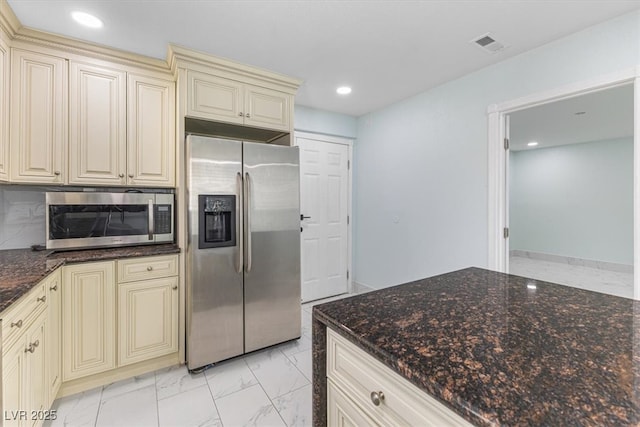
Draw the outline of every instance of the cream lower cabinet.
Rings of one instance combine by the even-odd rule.
[[[118,261],[118,307],[119,367],[176,352],[178,348],[178,296],[177,255],[137,258]]]
[[[63,266],[63,325],[62,329],[63,343],[63,382],[107,371],[116,367],[115,301],[116,297],[115,278],[115,261],[107,261]]]
[[[49,304],[45,287],[54,277],[50,276],[39,284],[18,303],[3,313],[3,332],[2,377],[2,405],[4,426],[33,426],[42,424],[44,412],[50,405],[50,398],[55,392],[49,388],[49,378],[50,360],[54,357],[55,347],[51,345],[50,338],[52,325],[49,325]]]
[[[394,425],[406,425],[442,427],[447,426],[461,426],[470,427],[471,424],[435,399],[335,332],[327,328],[327,418],[329,426]]]
[[[48,395],[46,405],[47,407],[51,406],[57,395],[62,382],[62,351],[61,347],[62,333],[62,320],[61,316],[62,298],[62,288],[61,284],[62,274],[62,269],[58,269],[44,281],[44,290],[47,295],[47,304],[48,302],[47,315],[47,387]]]

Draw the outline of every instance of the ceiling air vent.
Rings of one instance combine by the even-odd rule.
[[[505,47],[503,44],[497,41],[488,33],[470,41],[485,51],[493,54],[504,49]]]

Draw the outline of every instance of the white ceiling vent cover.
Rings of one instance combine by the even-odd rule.
[[[471,42],[483,50],[492,54],[493,54],[502,50],[505,49],[505,45],[499,42],[489,33],[487,33],[472,40]]]

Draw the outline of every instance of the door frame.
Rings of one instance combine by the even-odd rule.
[[[488,120],[488,257],[487,264],[489,269],[507,273],[509,268],[508,259],[508,238],[503,238],[503,229],[509,227],[508,208],[508,153],[504,146],[504,140],[506,136],[507,115],[517,111],[619,86],[630,84],[634,84],[634,184],[633,188],[634,224],[633,236],[634,240],[634,299],[640,300],[640,66],[590,79],[496,104],[489,105],[487,110]]]
[[[346,145],[348,149],[348,172],[347,195],[347,213],[349,220],[347,224],[347,261],[348,275],[347,279],[348,293],[353,293],[354,289],[354,281],[352,263],[352,228],[354,219],[352,213],[352,193],[353,171],[353,146],[354,140],[344,137],[340,137],[318,133],[299,131],[294,131],[293,146],[298,146],[298,138],[311,139],[319,142]]]

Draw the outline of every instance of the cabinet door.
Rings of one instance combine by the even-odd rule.
[[[243,84],[236,81],[218,77],[209,74],[193,71],[187,71],[187,78],[188,84],[187,93],[187,116],[192,117],[239,124],[244,124],[243,97]]]
[[[0,181],[6,181],[9,179],[8,168],[9,146],[9,93],[10,89],[9,82],[9,49],[3,38],[4,35],[0,29]]]
[[[82,63],[70,62],[69,139],[69,184],[126,185],[126,72]]]
[[[48,296],[47,321],[47,344],[45,352],[45,356],[47,361],[47,376],[48,380],[47,387],[47,407],[50,407],[56,397],[62,381],[61,368],[61,296],[62,292],[61,287],[61,269],[57,269],[56,272],[49,276],[45,281],[45,290]]]
[[[46,375],[46,367],[47,361],[45,355],[47,348],[47,316],[44,312],[29,330],[27,334],[26,351],[26,373],[28,416],[30,425],[35,425],[41,422],[31,411],[36,411],[35,414],[48,408],[47,395],[48,383],[48,379]]]
[[[122,284],[118,285],[118,305],[119,367],[168,354],[178,351],[177,341],[178,331],[178,277],[170,277]]]
[[[2,402],[3,418],[5,427],[23,426],[27,424],[27,420],[26,416],[21,416],[21,411],[29,409],[26,402],[27,389],[25,360],[26,358],[25,348],[26,336],[25,336],[4,352],[2,359]]]
[[[286,93],[251,85],[247,85],[245,89],[245,125],[287,131],[291,131],[291,110],[293,99],[292,95]]]
[[[62,318],[63,324],[63,382],[106,371],[115,368],[115,285],[114,281],[115,265],[113,261],[65,266],[63,270],[62,295],[64,309]]]
[[[17,182],[63,184],[65,178],[63,162],[66,144],[67,102],[67,64],[65,59],[18,49],[12,49],[11,66],[11,113],[10,136],[11,180]]]
[[[332,426],[351,427],[384,425],[380,421],[376,422],[370,418],[371,414],[366,414],[363,409],[352,401],[336,386],[329,379],[327,382],[327,425]]]
[[[133,185],[159,186],[174,187],[175,180],[175,82],[150,77],[128,74],[128,184]]]

